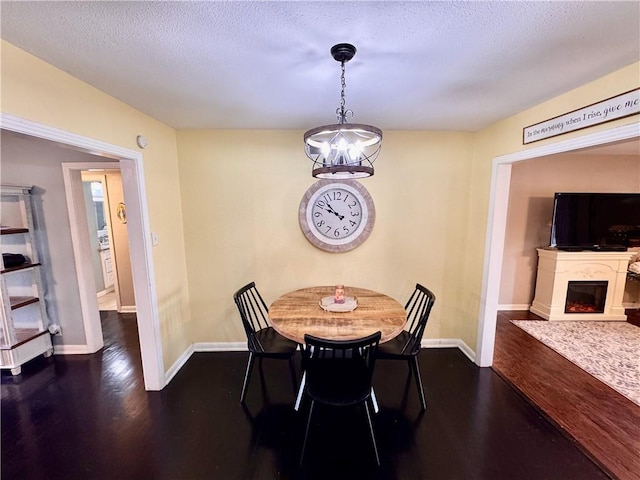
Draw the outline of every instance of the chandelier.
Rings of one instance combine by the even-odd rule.
[[[314,162],[312,173],[313,177],[325,179],[353,179],[369,177],[374,174],[373,164],[381,148],[382,131],[376,127],[363,124],[347,124],[347,117],[353,117],[353,111],[345,109],[345,64],[355,56],[356,49],[352,44],[342,43],[331,47],[331,56],[341,64],[341,89],[340,104],[336,111],[338,123],[316,127],[304,133],[305,153]]]

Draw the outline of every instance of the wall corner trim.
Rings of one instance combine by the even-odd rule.
[[[476,363],[476,354],[463,340],[454,338],[443,338],[441,339],[423,339],[421,343],[421,348],[457,348],[461,350],[472,362]]]
[[[187,362],[194,352],[194,345],[192,344],[182,353],[165,373],[165,388],[173,378],[178,372]]]

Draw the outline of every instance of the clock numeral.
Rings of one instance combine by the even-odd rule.
[[[351,212],[351,216],[360,216],[360,212]]]
[[[315,207],[323,209],[326,205],[326,203],[322,200],[318,200]]]
[[[322,220],[320,221],[316,224],[318,228],[319,227],[321,227],[326,223],[324,222],[326,221]]]
[[[353,220],[349,220],[350,223],[352,227],[355,227],[357,224],[358,223]]]
[[[346,202],[350,195],[347,193],[344,198],[343,201],[344,202]]]
[[[325,233],[327,233],[331,230],[332,226],[331,225],[327,225],[327,229]]]
[[[345,226],[343,226],[343,230],[345,233],[345,235],[348,235],[350,231],[349,228],[348,228]]]
[[[335,237],[339,237],[341,232],[340,232],[338,228],[337,227],[334,231],[334,235]]]
[[[324,215],[321,212],[317,211],[315,211],[313,215],[315,216],[313,217],[319,218],[317,217],[321,217]]]
[[[340,191],[333,191],[331,192],[324,194],[323,198],[325,199],[327,203],[333,201],[340,201],[342,198],[342,192]]]
[[[354,203],[349,203],[348,206],[350,209],[357,205],[357,202],[355,201],[352,202]]]

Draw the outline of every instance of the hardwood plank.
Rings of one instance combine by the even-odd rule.
[[[498,312],[498,318],[493,369],[520,391],[555,423],[580,444],[581,448],[615,478],[623,480],[640,480],[640,407],[608,386],[578,367],[513,324],[509,320],[521,319],[545,321],[530,312]]]
[[[608,476],[571,441],[490,368],[478,368],[459,349],[424,349],[419,356],[428,408],[422,413],[415,386],[405,362],[378,361],[373,382],[381,409],[373,418],[382,464],[379,469],[373,460],[364,412],[354,409],[317,409],[303,467],[297,466],[307,412],[295,413],[287,363],[266,359],[261,368],[256,365],[244,408],[239,402],[247,352],[195,353],[162,392],[144,392],[135,315],[102,311],[105,348],[95,354],[58,356],[37,359],[24,365],[22,375],[14,377],[3,372],[1,393],[1,468],[3,480],[78,479],[212,479],[216,480],[331,479],[354,478],[372,480],[406,479],[469,480],[606,480]]]

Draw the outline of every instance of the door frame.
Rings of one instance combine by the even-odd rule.
[[[96,163],[101,168],[110,163],[115,163],[122,173],[123,190],[127,206],[127,217],[131,260],[144,381],[146,390],[156,391],[162,389],[166,384],[155,279],[142,153],[4,113],[0,113],[0,124],[2,129],[51,141],[61,147],[69,148],[96,156]],[[95,292],[86,293],[94,282],[92,275],[87,277],[86,267],[90,265],[85,256],[88,251],[88,243],[79,238],[74,239],[74,235],[83,235],[72,227],[72,239],[79,284],[80,297],[88,351],[97,351],[103,343]],[[67,173],[72,188],[67,189],[67,202],[76,195],[73,178],[76,174],[80,180],[80,171],[94,162],[70,164]],[[86,278],[91,280],[88,286],[80,280]],[[73,215],[79,216],[75,209]]]
[[[104,170],[97,171],[81,171],[81,180],[84,186],[84,182],[97,182],[101,183],[103,191],[103,207],[107,228],[108,235],[112,252],[113,291],[115,295],[117,310],[120,313],[135,313],[135,309],[131,312],[122,312],[119,291],[116,256],[113,256],[113,234],[110,210],[109,193],[106,184],[106,177],[105,170],[107,170],[106,164],[101,163],[100,166],[104,166]],[[108,170],[117,171],[120,175],[119,163],[114,163],[115,167]],[[106,285],[103,292],[99,292],[95,289],[98,297],[107,291]],[[75,224],[71,224],[71,228],[75,228]],[[93,259],[94,253],[91,254]],[[103,265],[100,266],[104,269]],[[104,270],[103,271],[104,278]]]
[[[95,284],[92,267],[92,256],[90,248],[90,243],[82,181],[82,172],[89,170],[99,170],[103,169],[120,170],[120,163],[111,161],[98,161],[94,162],[84,162],[62,163],[63,178],[70,224],[70,229],[79,289],[80,301],[87,345],[87,353],[94,353],[104,346]]]
[[[493,360],[501,275],[503,259],[512,164],[516,162],[615,142],[640,137],[640,121],[602,131],[546,145],[496,157],[492,160],[492,168],[487,227],[485,238],[485,246],[478,329],[475,362],[482,367],[491,367]]]

